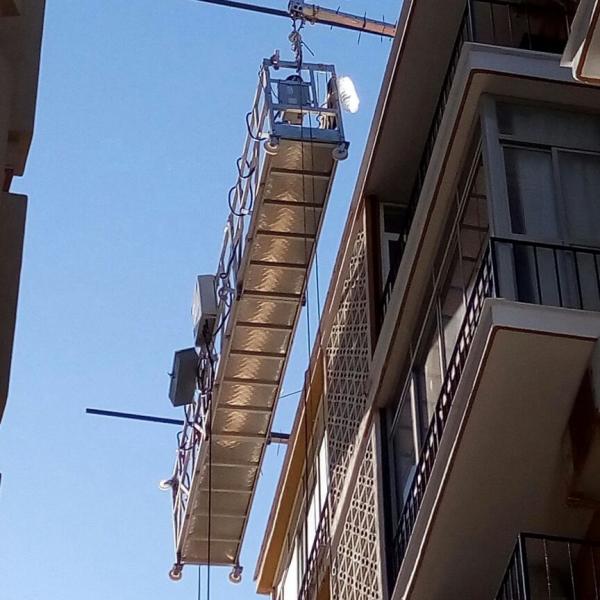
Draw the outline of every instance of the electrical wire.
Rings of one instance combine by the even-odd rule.
[[[299,394],[304,390],[302,389],[296,391],[284,394],[284,395],[279,396],[279,400],[289,397]]]
[[[258,134],[254,134],[251,129],[250,120],[249,122],[250,116],[251,116],[253,111],[251,109],[246,115],[245,122],[246,120],[247,129],[249,137],[254,141],[259,142],[264,141],[265,138],[261,137],[260,138],[260,133]]]

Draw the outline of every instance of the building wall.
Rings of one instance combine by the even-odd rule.
[[[8,392],[21,268],[27,197],[9,192],[12,178],[23,174],[32,137],[37,89],[42,28],[45,0],[0,0],[0,421],[3,414]]]

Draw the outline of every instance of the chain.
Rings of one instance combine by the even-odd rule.
[[[294,52],[297,72],[300,73],[303,63],[303,42],[301,34],[301,30],[304,26],[304,19],[300,18],[292,17],[292,25],[293,29],[288,38],[291,44],[292,51]]]

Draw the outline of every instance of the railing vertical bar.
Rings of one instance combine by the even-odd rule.
[[[579,308],[584,309],[583,293],[582,292],[580,272],[578,258],[578,253],[573,250],[572,255],[574,260],[576,281],[579,299]]]
[[[527,564],[527,556],[526,539],[521,533],[518,538],[519,558],[520,563],[522,580],[523,598],[525,600],[530,600],[529,579],[528,569]]]
[[[594,586],[595,600],[600,600],[598,587],[597,574],[597,570],[595,554],[595,550],[594,546],[591,546],[590,549],[592,565],[592,574],[593,582]]]
[[[541,304],[543,303],[542,291],[539,272],[538,257],[537,253],[538,249],[536,245],[532,248],[533,252],[535,273],[536,277],[538,302]],[[513,249],[517,249],[515,245],[513,245]]]
[[[549,557],[547,545],[547,540],[544,538],[542,541],[543,550],[544,554],[544,564],[545,568],[546,580],[548,595],[548,600],[552,600],[552,593],[551,574],[550,570]]]
[[[475,33],[475,27],[473,15],[473,11],[472,0],[467,0],[467,31],[468,39],[474,39]]]
[[[562,291],[561,283],[560,272],[558,261],[558,257],[557,252],[555,247],[552,251],[553,252],[555,275],[557,284],[557,288],[559,299],[559,306],[564,306]]]
[[[511,46],[514,46],[514,37],[513,26],[510,9],[510,6],[506,6],[508,25],[510,40]]]
[[[571,549],[571,544],[569,541],[567,544],[567,548],[569,567],[569,572],[570,578],[571,588],[573,595],[572,600],[577,600],[577,595],[575,583],[575,578],[573,570],[573,561]]]
[[[528,39],[529,49],[530,51],[533,47],[533,43],[531,31],[530,11],[529,6],[526,5],[525,11],[526,9],[527,27]]]
[[[598,268],[598,256],[596,255],[597,256],[592,256],[596,278],[596,286],[598,294],[598,299],[600,304],[600,276]]]

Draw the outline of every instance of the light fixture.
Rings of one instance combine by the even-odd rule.
[[[169,578],[174,581],[180,581],[182,578],[182,573],[183,565],[180,563],[175,563],[169,573]]]
[[[234,584],[238,584],[241,582],[243,569],[244,568],[237,564],[233,566],[232,570],[229,575],[229,581]]]
[[[347,76],[341,76],[337,78],[337,86],[340,102],[343,109],[353,114],[359,111],[360,104],[360,100],[354,84],[351,78]]]

